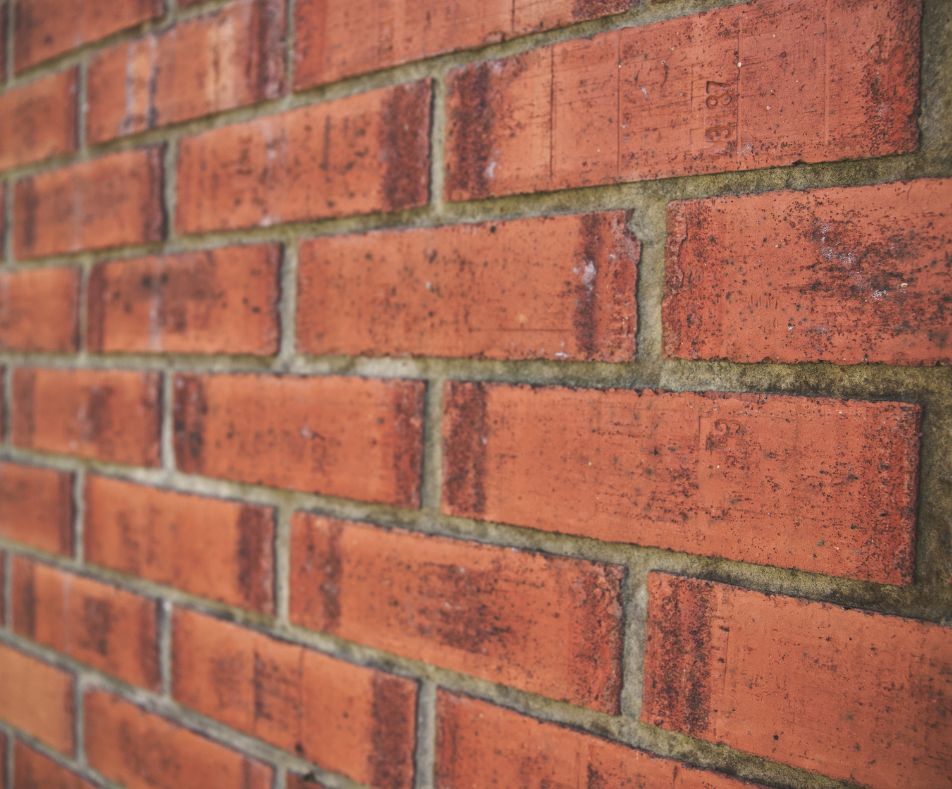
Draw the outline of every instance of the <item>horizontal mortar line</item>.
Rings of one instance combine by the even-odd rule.
[[[22,742],[60,766],[79,775],[86,780],[105,787],[120,789],[122,788],[110,781],[87,765],[80,762],[78,757],[65,754],[55,750],[30,734],[17,728],[13,725],[0,720],[0,733],[6,733],[9,738]]]

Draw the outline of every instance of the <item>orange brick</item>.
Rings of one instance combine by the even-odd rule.
[[[495,705],[440,690],[437,699],[436,784],[443,789],[460,789],[464,787],[573,786],[584,787],[650,787],[654,789],[741,789],[752,785],[738,780],[699,769],[555,724],[541,722]]]
[[[280,246],[272,245],[251,245],[103,263],[92,269],[88,290],[87,342],[91,350],[99,352],[131,352],[272,354],[278,351],[279,323],[277,309],[279,297]]]
[[[274,533],[274,511],[270,508],[161,490],[92,474],[87,479],[85,497],[84,557],[86,561],[232,605],[268,612],[273,611]]]
[[[790,164],[871,157],[913,151],[917,145],[920,0],[884,0],[859,4],[851,0],[761,0],[641,27],[629,28],[530,51],[507,59],[464,66],[449,78],[446,195],[452,200],[707,173],[737,171]]]
[[[484,0],[476,4],[461,0],[352,0],[346,3],[323,0],[302,0],[296,5],[295,87],[303,88],[456,50],[484,45],[624,11],[632,4],[632,0]]]
[[[301,348],[311,354],[396,355],[529,359],[533,358],[630,361],[635,353],[636,314],[635,289],[640,243],[626,231],[623,212],[606,213],[321,237],[301,244],[297,339]]]
[[[174,439],[178,467],[185,472],[328,495],[412,507],[418,506],[422,456],[422,413],[424,386],[421,382],[328,376],[307,378],[260,375],[180,375],[175,378]]]
[[[105,461],[157,467],[160,460],[160,374],[124,371],[20,368],[14,374],[12,441],[18,447],[46,452],[67,454]]]
[[[428,80],[415,83],[390,87],[202,133],[181,141],[178,163],[177,228],[185,233],[271,225],[294,221],[403,210],[423,205],[428,200],[430,88]]]
[[[86,694],[84,698],[86,752],[91,766],[109,779],[132,789],[209,789],[271,789],[273,772],[271,767],[261,763],[103,691],[94,691]]]
[[[63,753],[72,754],[74,750],[74,683],[72,675],[0,642],[0,719],[30,735],[49,747]]]
[[[623,567],[399,531],[298,513],[293,519],[291,545],[291,620],[296,624],[427,663],[609,713],[618,713],[621,683]]]
[[[67,555],[73,552],[73,505],[72,496],[73,478],[72,474],[44,468],[0,462],[0,536],[46,552]]]
[[[615,390],[584,390],[462,383],[450,383],[445,393],[443,510],[447,513],[545,530],[893,584],[907,584],[913,581],[920,408],[913,404],[749,394],[709,394]]]
[[[56,268],[11,271],[0,273],[0,348],[13,350],[32,351],[69,352],[77,349],[77,327],[79,274],[77,268]]]
[[[178,608],[173,618],[173,694],[178,701],[225,724],[359,782],[379,787],[410,787],[413,783],[413,757],[415,733],[416,686],[413,681],[348,663],[323,654],[267,637],[250,630]]]
[[[952,179],[925,179],[881,185],[796,192],[788,191],[741,197],[724,197],[673,203],[669,207],[664,311],[665,351],[670,356],[698,359],[726,358],[741,362],[755,361],[914,364],[952,363],[952,317],[949,313],[949,257],[952,251]]]
[[[162,205],[162,161],[160,148],[114,153],[96,160],[42,173],[18,180],[15,190],[14,221],[14,253],[19,260],[136,244],[143,244],[161,240],[164,233],[164,217]]]
[[[16,556],[12,564],[13,627],[16,632],[92,667],[131,683],[154,689],[159,687],[157,625],[158,607],[157,602],[114,587]]]
[[[21,742],[17,740],[14,745],[14,768],[13,773],[14,785],[26,789],[32,787],[48,789],[98,789],[95,785],[86,780]],[[0,787],[4,786],[0,780]]]
[[[887,787],[946,786],[952,773],[952,717],[952,632],[946,627],[776,595],[766,595],[721,584],[652,572],[649,578],[649,606],[642,721],[851,782]]]
[[[285,33],[284,0],[239,0],[216,11],[195,19],[181,22],[163,32],[116,45],[98,54],[89,65],[89,102],[87,125],[89,140],[96,143],[274,98],[282,93],[284,76],[282,45]]]
[[[72,69],[49,76],[40,78],[25,85],[11,89],[0,95],[0,170],[16,167],[74,151],[77,145],[77,69]]]
[[[160,16],[164,12],[165,0],[111,0],[107,3],[97,2],[70,3],[68,8],[63,6],[63,0],[14,0],[14,56],[15,70],[19,71],[115,33]]]

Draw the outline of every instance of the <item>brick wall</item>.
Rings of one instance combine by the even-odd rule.
[[[250,789],[491,787],[952,787],[952,3],[930,0],[0,0],[0,222],[5,260],[0,272],[0,787],[138,787]]]

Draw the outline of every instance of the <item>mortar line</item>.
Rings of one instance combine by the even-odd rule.
[[[414,755],[414,789],[434,789],[436,780],[435,771],[436,703],[437,686],[434,682],[424,679],[419,682],[418,687],[416,715],[416,739]]]

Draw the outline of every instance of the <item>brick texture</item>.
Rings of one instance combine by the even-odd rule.
[[[19,447],[52,453],[60,453],[111,462],[155,466],[159,464],[160,379],[157,374],[128,371],[77,370],[22,368],[15,372],[13,383],[14,418],[12,428],[13,443]]]
[[[95,475],[87,478],[85,493],[85,515],[84,538],[86,561],[236,606],[267,612],[273,609],[273,558],[274,512],[269,508],[151,488],[120,480]]]
[[[45,787],[49,789],[96,789],[96,786],[73,772],[63,767],[22,742],[17,741],[14,745],[14,762],[13,775],[14,785],[18,787]],[[0,788],[4,784],[0,780]]]
[[[914,150],[917,144],[917,123],[919,4],[913,0],[858,3],[853,0],[807,0],[793,5],[785,0],[762,0],[642,27],[630,28],[534,50],[508,59],[468,65],[451,74],[448,100],[447,197],[456,200],[694,174],[734,171],[789,164],[877,156]]]
[[[89,139],[96,143],[191,119],[277,97],[283,90],[284,70],[280,44],[285,33],[284,4],[281,0],[238,0],[213,13],[177,25],[166,31],[116,45],[100,53],[90,65],[87,125]]]
[[[74,747],[74,725],[73,680],[72,675],[0,642],[0,698],[2,702],[0,709],[0,719],[33,737],[45,745],[64,754],[72,754]]]
[[[650,576],[643,721],[857,783],[886,786],[942,786],[948,784],[951,758],[948,746],[952,732],[948,711],[952,702],[952,632],[946,627],[780,596],[770,596],[721,584],[657,573]]]
[[[784,362],[825,361],[843,364],[878,362],[893,364],[931,364],[952,361],[952,323],[948,285],[952,236],[952,179],[930,179],[875,186],[720,198],[673,203],[669,206],[664,319],[666,354],[686,358],[726,358],[744,362],[771,360]]]
[[[153,600],[17,556],[12,563],[13,616],[12,625],[16,632],[42,645],[66,654],[81,662],[130,683],[156,689],[159,685],[158,650],[158,604]]]
[[[250,375],[198,377],[182,375],[175,379],[174,438],[177,463],[187,472],[349,498],[408,506],[418,506],[422,446],[421,425],[423,388],[418,382],[331,377],[309,379]],[[307,458],[306,462],[287,464],[285,458]]]
[[[512,359],[534,358],[627,361],[634,356],[636,322],[635,285],[640,244],[626,231],[622,212],[585,215],[318,238],[303,244],[300,253],[298,336],[300,348],[312,354],[443,356]]]
[[[443,509],[448,513],[617,542],[626,542],[896,584],[912,582],[918,455],[919,408],[908,403],[875,403],[799,397],[535,388],[464,383],[448,385],[445,398]]]
[[[52,267],[0,273],[0,348],[24,351],[70,352],[76,350],[78,339],[78,313],[79,271],[73,268]]]
[[[69,555],[73,549],[73,503],[72,496],[73,480],[71,474],[38,467],[0,462],[0,536],[49,553]]]
[[[204,133],[182,141],[178,165],[177,228],[186,233],[219,229],[267,226],[285,222],[410,209],[426,203],[428,188],[430,86],[426,81],[384,89]]]
[[[14,253],[19,260],[160,241],[164,232],[164,217],[161,201],[162,179],[161,149],[152,148],[108,155],[100,159],[38,174],[18,181],[15,188],[14,223]]]
[[[298,513],[293,521],[291,553],[291,618],[295,623],[411,658],[607,712],[617,712],[621,682],[621,589],[624,573],[621,567],[388,530],[366,525]]]
[[[70,69],[48,77],[43,77],[0,95],[0,170],[16,167],[74,151],[77,143],[77,69]]]
[[[412,681],[349,663],[179,608],[175,613],[173,635],[173,664],[179,668],[174,675],[173,694],[178,701],[230,726],[362,783],[380,787],[412,787],[416,689]]]
[[[91,274],[88,287],[87,342],[90,349],[97,352],[274,354],[278,348],[278,318],[280,248],[274,245],[252,245],[165,256],[106,262],[98,265]]]

